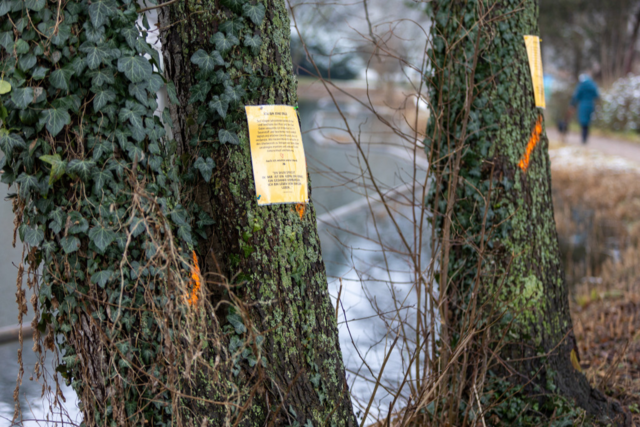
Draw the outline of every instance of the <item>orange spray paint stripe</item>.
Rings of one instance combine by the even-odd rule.
[[[520,161],[518,166],[525,172],[527,171],[530,162],[530,158],[531,154],[538,143],[542,134],[542,115],[540,115],[537,120],[534,130],[532,132],[524,154]]]
[[[296,210],[299,215],[301,220],[302,220],[303,216],[305,212],[305,203],[298,203],[300,204],[296,204]]]
[[[192,251],[192,254],[194,265],[191,270],[191,277],[193,284],[189,297],[187,301],[189,305],[194,306],[198,301],[202,280],[197,257],[195,251]]]

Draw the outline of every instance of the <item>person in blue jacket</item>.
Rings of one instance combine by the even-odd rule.
[[[582,128],[582,140],[583,144],[586,144],[589,133],[589,128],[595,108],[595,102],[599,97],[598,87],[589,74],[585,73],[580,75],[579,79],[579,83],[575,91],[571,101],[571,105],[577,108],[578,120]]]

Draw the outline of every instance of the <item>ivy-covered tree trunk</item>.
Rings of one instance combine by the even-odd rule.
[[[286,205],[258,206],[254,184],[245,110],[244,105],[282,104],[296,106],[296,81],[291,65],[289,17],[283,0],[184,0],[166,8],[160,13],[166,78],[175,83],[177,104],[172,106],[173,134],[180,151],[197,167],[186,179],[192,186],[197,205],[214,220],[198,244],[201,272],[206,279],[220,317],[239,315],[244,323],[237,332],[256,330],[264,337],[260,354],[265,370],[258,375],[247,363],[237,365],[232,382],[248,396],[239,402],[246,412],[240,425],[355,426],[339,345],[335,313],[330,301],[313,203],[304,206]],[[227,398],[214,378],[204,378],[195,385],[199,394],[218,400]],[[194,411],[212,420],[221,420],[222,411],[213,406],[197,406]],[[228,341],[230,348],[250,339],[246,332],[235,335]],[[229,282],[228,287],[216,285],[220,280]]]
[[[578,357],[569,309],[568,292],[561,263],[552,205],[550,165],[541,109],[535,107],[530,70],[523,35],[538,35],[536,0],[440,0],[433,2],[433,75],[428,76],[433,113],[427,143],[439,184],[430,195],[431,206],[437,214],[436,231],[442,246],[440,285],[445,292],[443,336],[454,351],[466,328],[491,326],[491,347],[496,353],[485,384],[485,391],[493,390],[502,396],[497,378],[508,380],[508,384],[522,386],[522,395],[537,396],[528,407],[544,414],[565,415],[551,396],[558,395],[599,417],[617,417],[621,425],[625,417],[619,405],[609,403],[601,393],[591,387],[573,359]],[[524,403],[514,425],[522,425],[530,413]],[[470,388],[473,375],[462,371],[458,380]],[[477,357],[492,353],[479,350]]]
[[[252,195],[252,174],[242,106],[246,103],[295,103],[295,87],[288,50],[288,19],[282,2],[253,4],[236,0],[224,6],[213,2],[179,2],[167,14],[167,75],[177,83],[163,79],[158,54],[145,40],[148,24],[137,25],[139,6],[130,0],[71,0],[63,3],[40,0],[0,0],[0,133],[2,182],[17,185],[14,200],[17,230],[26,247],[27,282],[34,293],[34,350],[43,355],[35,369],[38,377],[44,376],[44,352],[51,351],[60,356],[57,370],[78,394],[85,425],[355,425],[339,349],[335,316],[330,304],[312,205],[301,218],[289,205],[258,208]],[[165,85],[174,105],[175,141],[165,134],[165,126],[172,126],[169,110],[157,111],[156,93]],[[27,312],[24,289],[17,289],[22,314]]]

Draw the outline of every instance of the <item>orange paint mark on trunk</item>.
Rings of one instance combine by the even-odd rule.
[[[538,143],[542,134],[542,115],[540,115],[537,120],[534,130],[532,131],[531,136],[527,145],[525,152],[518,165],[522,170],[526,172],[528,168],[531,154]]]
[[[298,203],[300,204],[296,204],[296,210],[299,215],[301,220],[302,220],[303,216],[305,212],[305,203]]]
[[[197,257],[195,251],[192,250],[192,256],[194,265],[191,270],[191,277],[193,285],[188,300],[187,298],[188,305],[194,306],[198,302],[200,287],[201,289],[202,279]]]

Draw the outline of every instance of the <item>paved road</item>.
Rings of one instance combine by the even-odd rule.
[[[595,136],[590,136],[585,147],[587,147],[604,153],[610,155],[620,156],[626,159],[640,163],[640,143],[634,143],[612,138],[607,138]],[[571,145],[583,145],[581,141],[581,136],[576,133],[569,133],[564,143]],[[561,136],[556,129],[547,129],[547,135],[551,141],[562,142]]]

